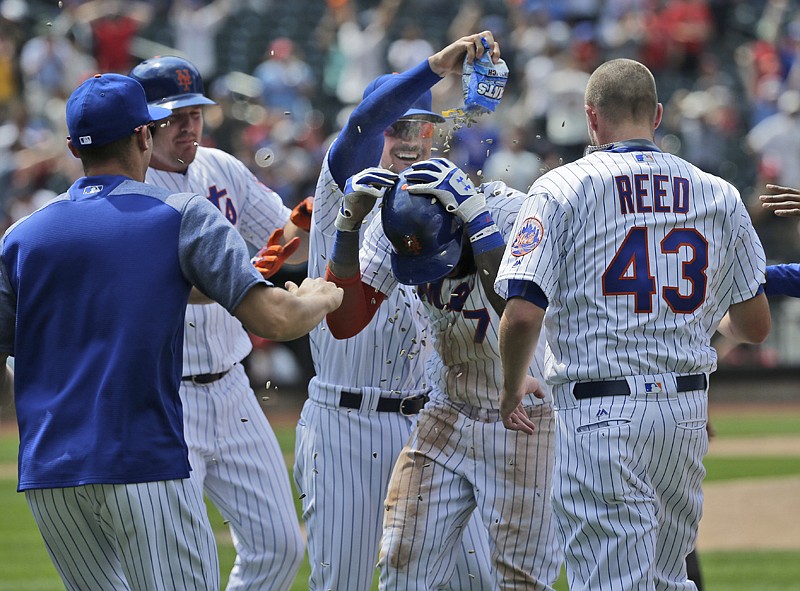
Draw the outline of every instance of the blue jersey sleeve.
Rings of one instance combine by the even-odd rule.
[[[383,131],[402,116],[419,96],[429,89],[441,79],[430,67],[426,58],[414,68],[394,76],[376,89],[355,108],[344,127],[329,150],[329,167],[334,179],[342,190],[348,177],[362,170],[379,164],[383,145]]]
[[[766,282],[764,286],[764,291],[767,296],[771,296],[782,295],[794,297],[800,297],[800,264],[795,263],[791,264],[772,265],[766,267]]]
[[[216,301],[232,314],[250,288],[260,283],[272,286],[270,282],[264,280],[250,261],[249,251],[243,238],[221,213],[210,201],[198,195],[192,195],[186,200],[183,208],[180,232],[180,255],[181,267],[188,280],[207,296]],[[170,198],[177,199],[187,194],[175,194]]]
[[[531,281],[513,279],[508,282],[508,299],[515,297],[520,297],[533,304],[543,309],[547,309],[548,305],[548,299],[540,287],[535,283]]]

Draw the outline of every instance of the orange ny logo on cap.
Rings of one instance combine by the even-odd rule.
[[[184,92],[188,92],[191,88],[192,83],[192,79],[190,73],[188,69],[176,69],[177,80],[179,84]]]

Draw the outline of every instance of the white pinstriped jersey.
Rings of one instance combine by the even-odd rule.
[[[435,353],[430,356],[428,371],[435,390],[454,401],[485,409],[497,409],[502,380],[498,341],[499,319],[484,292],[477,273],[461,278],[446,278],[416,288],[427,314]],[[376,216],[368,228],[360,254],[361,259],[362,281],[386,294],[391,294],[399,284],[392,273],[390,258],[392,247],[383,230],[380,218]],[[490,213],[504,236],[509,236],[524,197],[523,193],[506,187],[503,183],[495,182],[481,188],[486,194]],[[538,377],[542,377],[541,350],[534,360],[531,373]],[[526,406],[542,404],[542,400],[529,395],[524,402]]]
[[[509,240],[496,284],[497,293],[506,296],[508,279],[532,281],[541,287],[549,302],[544,321],[548,344],[546,371],[550,383],[607,379],[624,376],[667,373],[693,374],[714,371],[717,357],[709,339],[730,305],[752,298],[765,279],[765,255],[737,190],[726,181],[706,173],[674,155],[646,149],[624,152],[596,151],[579,160],[550,171],[535,182],[514,226],[514,238]]]
[[[220,150],[201,146],[185,174],[148,168],[146,182],[178,192],[193,192],[207,197],[237,229],[244,239],[258,249],[264,246],[272,232],[286,224],[291,212],[283,203],[279,195],[261,183],[244,164],[234,157]],[[252,349],[251,341],[239,321],[217,303],[204,305],[189,305],[186,312],[183,357],[183,376],[227,371],[234,363],[240,362]]]
[[[388,391],[405,392],[425,387],[423,360],[420,353],[423,349],[422,339],[417,337],[412,315],[419,312],[419,301],[410,290],[397,290],[381,305],[367,327],[354,337],[344,340],[336,340],[331,336],[326,323],[317,326],[309,335],[317,380],[322,383],[354,388],[373,387]],[[343,195],[331,174],[326,154],[316,189],[310,241],[308,269],[308,277],[324,277],[328,258],[331,252],[336,232],[334,224]],[[379,218],[377,206],[366,218],[362,227],[362,232],[372,218]]]

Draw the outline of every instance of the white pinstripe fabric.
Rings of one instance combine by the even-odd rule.
[[[573,408],[559,409],[557,416],[554,507],[566,546],[569,588],[580,591],[603,589],[626,591],[692,591],[697,587],[686,578],[685,557],[695,545],[703,498],[701,485],[705,474],[702,459],[707,451],[707,397],[704,391],[675,394],[646,394],[641,387],[631,396],[600,397],[583,400]],[[569,390],[569,385],[561,385],[556,390]]]
[[[418,288],[428,319],[434,349],[427,368],[433,380],[432,398],[401,455],[390,482],[379,565],[382,589],[409,590],[436,588],[437,578],[445,578],[453,567],[451,557],[467,518],[478,516],[488,530],[493,572],[493,589],[550,589],[558,574],[560,559],[550,507],[553,425],[551,398],[543,401],[529,395],[524,402],[540,428],[533,437],[510,433],[500,422],[498,406],[502,381],[497,332],[499,321],[475,274],[461,279],[447,279]],[[362,279],[385,294],[397,287],[390,263],[391,246],[377,218],[369,226],[361,253]],[[522,201],[522,194],[497,183],[485,188],[490,212],[501,232],[509,233]],[[541,377],[542,344],[531,370]],[[481,317],[485,319],[485,330],[479,330]],[[528,544],[528,535],[541,543]]]
[[[507,430],[497,417],[480,417],[480,412],[470,416],[441,400],[435,400],[422,411],[412,437],[401,453],[390,483],[379,567],[381,589],[416,591],[438,589],[437,580],[446,579],[453,568],[452,554],[465,522],[474,514],[488,527],[493,573],[492,589],[528,589],[534,591],[550,590],[559,573],[561,557],[549,501],[552,485],[554,420],[551,406],[530,407],[529,415],[538,427],[533,436]]]
[[[26,490],[25,495],[55,567],[69,591],[120,591],[215,591],[219,585],[219,566],[212,530],[206,514],[201,492],[190,479],[130,484],[99,484],[65,488]]]
[[[395,413],[370,411],[379,397],[401,397],[429,389],[424,374],[424,345],[415,330],[414,316],[421,313],[418,299],[404,290],[397,290],[380,307],[370,324],[355,337],[342,341],[332,338],[324,322],[310,333],[311,349],[316,374],[309,384],[309,398],[304,405],[297,430],[294,478],[302,499],[311,572],[309,586],[310,590],[367,591],[373,578],[384,511],[383,506],[392,467],[412,428],[413,419]],[[326,156],[317,186],[312,222],[308,273],[310,277],[324,276],[336,231],[333,224],[343,196],[331,175]],[[449,588],[462,591],[482,589],[488,578],[488,543],[479,523],[473,519],[467,528],[475,553],[459,552],[458,567]],[[343,388],[367,397],[360,410],[340,408],[338,402]]]
[[[538,283],[548,299],[544,333],[548,343],[546,375],[553,388],[557,422],[554,508],[566,545],[567,571],[571,590],[689,591],[697,587],[686,579],[685,556],[693,549],[702,506],[703,457],[707,449],[707,392],[677,392],[676,376],[683,374],[710,374],[716,367],[716,355],[709,340],[730,305],[753,297],[764,279],[765,255],[736,189],[721,179],[705,173],[677,157],[655,151],[598,152],[547,173],[535,182],[515,224],[515,239],[509,242],[495,287],[504,296],[509,278]],[[572,390],[574,382],[625,378],[632,395],[575,399]],[[628,294],[625,278],[652,276],[652,290]],[[532,218],[542,223],[541,241],[531,249],[535,233],[519,231]],[[623,276],[612,262],[618,254],[626,265]],[[628,199],[625,185],[645,188]],[[681,236],[677,250],[666,237]],[[657,186],[666,190],[656,198]]]
[[[201,486],[214,504],[229,521],[237,556],[226,590],[264,589],[265,584],[276,590],[289,588],[302,561],[303,541],[295,515],[285,462],[272,430],[239,363],[250,353],[253,344],[239,321],[216,303],[204,305],[189,305],[186,310],[183,356],[183,376],[231,371],[220,380],[204,385],[182,382],[180,393],[184,410],[185,435],[189,446],[193,480]],[[286,224],[291,213],[277,194],[265,186],[235,157],[216,149],[199,147],[195,159],[184,174],[148,169],[146,182],[178,191],[199,193],[212,201],[250,244],[258,248],[265,245],[271,233]]]
[[[648,151],[653,160],[636,161],[637,153],[610,153],[601,151],[551,171],[534,183],[516,221],[514,237],[526,218],[537,217],[544,225],[544,236],[539,246],[526,256],[514,257],[507,248],[495,287],[504,296],[509,278],[536,281],[550,301],[545,321],[548,343],[554,355],[546,360],[547,379],[554,383],[603,379],[668,371],[686,374],[709,372],[716,368],[716,354],[708,339],[731,304],[750,298],[764,280],[765,256],[736,188],[721,179],[705,173],[673,155]],[[634,313],[634,296],[603,297],[602,277],[630,229],[636,226],[648,228],[651,272],[656,282],[652,314]],[[637,174],[679,176],[689,180],[691,205],[687,213],[621,213],[613,179],[623,174],[631,178]],[[677,254],[655,254],[665,236],[674,228],[697,229],[708,242],[707,294],[698,310],[690,314],[675,314],[661,297],[664,286],[678,287],[682,296],[692,293],[692,284],[681,275],[694,254],[690,248],[681,248]]]
[[[190,165],[186,174],[162,171],[151,168],[147,171],[146,182],[178,192],[193,192],[214,199],[220,210],[237,229],[247,242],[258,248],[265,245],[272,231],[285,225],[291,212],[283,203],[279,195],[265,186],[238,160],[229,154],[213,148],[198,147],[196,158]],[[243,359],[252,349],[252,345],[240,322],[217,303],[203,305],[188,305],[186,313],[183,361],[183,376],[222,372]]]
[[[208,497],[229,524],[237,556],[228,581],[228,589],[290,589],[303,557],[304,547],[294,507],[288,473],[278,442],[241,365],[237,365],[217,382],[205,386],[183,381],[180,393],[184,411],[185,438],[188,446],[192,480],[202,484]]]

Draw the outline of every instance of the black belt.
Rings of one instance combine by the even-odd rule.
[[[182,377],[182,381],[190,381],[195,384],[208,384],[217,381],[226,375],[230,371],[228,370],[218,373],[201,374],[189,376]]]
[[[406,416],[418,414],[430,398],[425,394],[419,394],[403,398],[396,398],[380,397],[375,411],[382,412],[397,412]],[[363,395],[358,393],[342,391],[340,397],[339,406],[354,409],[360,409]]]
[[[607,381],[598,381],[580,382],[573,385],[573,393],[576,399],[583,399],[602,396],[607,396],[630,395],[630,388],[626,380],[611,380]],[[685,392],[705,389],[707,385],[705,374],[696,374],[676,377],[677,392]]]

